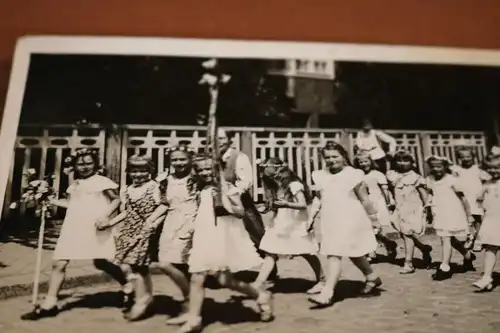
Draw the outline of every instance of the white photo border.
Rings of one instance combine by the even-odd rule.
[[[98,36],[26,36],[19,39],[16,45],[11,71],[9,85],[0,130],[0,146],[5,152],[0,160],[0,216],[2,216],[6,187],[10,170],[21,111],[30,62],[31,54],[69,54],[151,56],[171,56],[175,57],[263,59],[315,59],[322,60],[379,62],[392,63],[430,64],[500,67],[500,50],[440,47],[390,45],[298,42],[230,40],[216,39],[128,37]]]

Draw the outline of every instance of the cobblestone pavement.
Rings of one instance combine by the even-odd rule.
[[[398,274],[400,267],[386,263],[379,263],[374,266],[384,282],[380,295],[369,298],[357,298],[357,289],[362,287],[362,275],[348,261],[344,265],[343,279],[339,284],[336,304],[330,308],[319,310],[311,310],[304,292],[311,284],[312,273],[303,260],[297,259],[280,262],[280,279],[275,289],[275,304],[276,320],[271,323],[256,322],[255,306],[251,300],[241,300],[237,294],[221,289],[209,289],[204,307],[206,322],[205,332],[237,332],[241,333],[260,332],[318,332],[399,332],[403,333],[462,332],[500,332],[500,288],[490,293],[474,294],[471,283],[480,276],[482,258],[475,263],[479,271],[455,275],[450,281],[434,282],[430,279],[431,271],[419,270],[414,275],[402,276]],[[139,323],[125,323],[120,312],[115,308],[117,285],[105,284],[68,290],[63,293],[68,297],[62,302],[67,310],[56,317],[34,322],[23,322],[18,319],[21,314],[30,309],[29,297],[19,297],[0,302],[0,329],[2,333],[20,332],[24,333],[45,331],[53,333],[64,332],[116,332],[125,333],[156,329],[162,332],[175,332],[176,328],[165,326],[165,319],[179,310],[177,303],[172,298],[179,298],[179,293],[166,277],[155,276],[154,281],[156,292],[154,316]],[[439,250],[436,238],[431,236],[435,260],[439,260]],[[462,260],[456,255],[453,260],[459,264]]]

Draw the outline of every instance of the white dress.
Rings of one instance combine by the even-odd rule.
[[[275,217],[266,231],[261,241],[259,248],[264,251],[269,253],[281,255],[290,255],[313,254],[318,252],[318,245],[311,234],[307,233],[308,209],[300,210],[285,208],[279,208]],[[290,183],[289,188],[293,196],[304,190],[304,186],[300,182],[297,181]]]
[[[391,216],[387,207],[386,200],[382,191],[381,186],[388,186],[388,181],[384,174],[376,170],[372,170],[367,174],[364,175],[364,180],[367,185],[371,202],[376,206],[379,222],[383,226],[391,226]]]
[[[477,165],[474,165],[469,168],[464,168],[460,166],[453,166],[452,169],[457,175],[463,188],[466,197],[468,201],[471,208],[471,214],[476,215],[483,215],[483,210],[477,202],[477,198],[481,191],[483,187],[482,185],[484,181],[488,180],[490,177],[486,172],[480,169]]]
[[[372,224],[363,206],[355,193],[354,188],[364,180],[364,173],[349,166],[347,166],[337,174],[333,174],[325,170],[320,170],[313,172],[312,176],[313,180],[321,194],[321,208],[320,223],[321,234],[320,254],[329,255],[347,257],[360,257],[375,251],[377,247],[377,243],[373,230]]]
[[[466,212],[462,202],[455,191],[463,192],[459,179],[451,175],[445,175],[441,180],[435,180],[429,177],[427,180],[427,186],[432,192],[431,206],[433,217],[433,225],[437,235],[440,236],[466,236],[468,232],[468,220]]]
[[[111,260],[114,258],[115,248],[112,230],[97,231],[95,224],[98,219],[105,218],[110,206],[110,200],[105,196],[104,191],[117,189],[118,185],[108,178],[99,175],[95,175],[85,179],[79,179],[74,182],[68,187],[67,192],[70,195],[69,200],[69,204],[54,253],[54,260],[74,260],[107,259]]]
[[[497,181],[486,184],[484,188],[484,197],[483,206],[485,211],[484,216],[478,235],[477,243],[487,245],[500,246],[500,182]]]
[[[212,191],[212,187],[208,187],[201,191],[200,196],[200,203],[194,224],[194,232],[192,246],[188,259],[189,271],[191,273],[207,272],[212,273],[223,270],[227,270],[234,272],[249,270],[256,268],[263,262],[259,255],[245,228],[242,219],[232,216],[224,216],[218,217],[215,225]]]

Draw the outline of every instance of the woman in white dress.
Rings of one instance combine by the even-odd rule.
[[[329,266],[325,285],[320,294],[309,297],[310,301],[321,307],[333,305],[334,291],[341,274],[341,258],[348,257],[362,271],[366,278],[366,283],[362,293],[367,294],[371,293],[383,283],[373,270],[365,255],[375,251],[377,244],[373,231],[374,227],[380,228],[376,207],[369,199],[367,187],[364,181],[364,175],[361,170],[357,170],[350,166],[346,150],[340,145],[330,141],[321,151],[327,168],[313,172],[312,177],[320,197],[320,205],[313,207],[310,219],[311,226],[317,214],[321,211],[319,223],[321,231],[320,253],[327,256]]]
[[[126,289],[127,283],[125,276],[118,266],[111,263],[114,258],[115,247],[112,230],[98,231],[97,226],[100,222],[107,221],[111,215],[118,209],[120,201],[117,191],[118,185],[108,178],[97,174],[99,165],[98,155],[95,151],[88,149],[81,149],[68,159],[67,165],[74,173],[75,180],[67,189],[68,199],[53,200],[50,204],[68,209],[64,220],[54,253],[54,261],[50,279],[48,292],[43,303],[32,311],[22,316],[22,320],[36,320],[46,317],[56,316],[59,312],[57,305],[58,295],[65,278],[65,270],[70,260],[86,260],[93,259],[95,267],[110,275]]]
[[[266,231],[260,243],[260,249],[266,253],[264,263],[256,280],[253,285],[259,289],[269,277],[279,257],[288,257],[301,256],[307,261],[315,273],[316,285],[307,292],[312,294],[316,290],[321,290],[324,282],[324,277],[319,259],[316,255],[318,251],[318,245],[312,234],[307,232],[308,214],[308,207],[312,200],[309,190],[299,177],[281,160],[273,157],[269,159],[260,165],[264,185],[270,195],[267,199],[269,208],[274,211],[275,215],[269,227]]]
[[[195,229],[193,239],[193,244],[188,261],[191,280],[189,302],[189,312],[169,321],[170,325],[182,325],[180,332],[200,331],[202,323],[201,312],[205,293],[204,284],[207,274],[214,274],[221,285],[227,288],[244,294],[256,300],[259,307],[262,322],[274,319],[271,306],[272,298],[270,292],[258,290],[249,284],[236,280],[232,274],[239,271],[249,270],[255,268],[261,264],[261,259],[246,230],[242,220],[243,212],[242,208],[223,216],[215,216],[212,181],[213,169],[211,157],[201,156],[194,159],[194,167],[200,179],[200,188],[198,212],[195,221]],[[223,187],[223,195],[228,203],[231,199],[231,189],[222,177]]]

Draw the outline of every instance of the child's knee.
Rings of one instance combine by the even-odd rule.
[[[55,261],[52,265],[52,270],[57,272],[61,272],[61,273],[66,271],[67,266],[69,262],[70,261],[62,260],[57,260],[59,261]]]
[[[231,281],[231,274],[228,272],[219,272],[216,277],[217,277],[218,283],[223,287],[227,287],[230,285]]]

